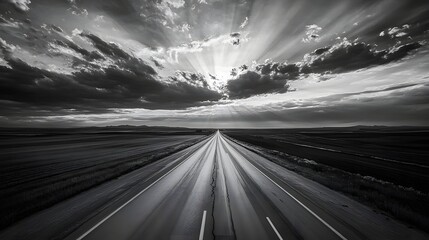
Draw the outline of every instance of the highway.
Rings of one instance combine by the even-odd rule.
[[[145,185],[130,198],[84,224],[71,234],[67,239],[101,239],[105,240],[138,239],[247,239],[386,239],[425,239],[427,235],[391,220],[337,193],[333,192],[290,172],[252,152],[227,138],[218,131],[211,137],[193,146],[195,151],[180,160],[172,162],[145,179]]]

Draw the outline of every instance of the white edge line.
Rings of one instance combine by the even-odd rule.
[[[146,191],[155,184],[181,165],[192,156],[193,156],[193,154],[189,156],[184,160],[166,173],[152,183],[133,197],[126,202],[114,211],[104,218],[83,234],[78,238],[75,240],[81,240],[91,233],[94,230],[99,226],[102,224],[112,216],[115,214],[139,196]]]
[[[288,192],[273,180],[267,176],[267,175],[257,168],[254,164],[249,161],[246,162],[248,162],[257,170],[268,179],[283,191],[287,194],[298,203],[305,209],[315,217],[327,227],[331,230],[339,237],[344,240],[347,240],[347,238],[345,237],[330,225],[315,213],[301,202],[291,194]]]
[[[296,198],[284,189],[278,184],[273,180],[270,178],[260,170],[254,165],[251,163],[257,170],[272,182],[278,187],[282,190],[298,203],[305,209],[309,212],[327,227],[331,230],[339,237],[344,240],[347,240],[347,238],[345,237],[330,225],[315,213],[301,202]]]
[[[273,224],[269,218],[270,217],[266,217],[267,220],[273,229],[280,240],[284,240],[283,239],[278,231]]]
[[[206,210],[204,210],[203,213],[202,221],[201,226],[199,237],[199,240],[203,240],[204,236],[204,232],[206,219]]]

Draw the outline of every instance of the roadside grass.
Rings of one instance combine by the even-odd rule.
[[[201,138],[183,142],[183,143],[165,148],[160,152],[150,152],[128,159],[119,159],[116,161],[91,167],[85,168],[72,174],[66,176],[60,175],[54,177],[58,179],[50,179],[51,184],[45,184],[41,180],[39,185],[33,186],[29,189],[24,186],[17,188],[5,190],[0,193],[0,198],[5,201],[0,206],[0,230],[32,214],[42,210],[84,191],[133,171],[158,160],[185,149],[199,141],[208,137],[206,136]]]
[[[411,227],[415,227],[429,233],[429,194],[418,191],[412,188],[408,188],[368,176],[352,173],[325,165],[317,163],[314,161],[290,155],[279,151],[266,149],[258,146],[240,141],[229,137],[229,139],[239,144],[247,149],[260,155],[275,163],[276,163],[307,178],[317,182],[329,188],[342,193],[372,208],[374,212],[379,212],[401,221]]]

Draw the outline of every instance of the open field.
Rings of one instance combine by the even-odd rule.
[[[429,178],[427,161],[428,151],[425,145],[429,138],[428,130],[420,128],[378,128],[374,127],[356,128],[273,130],[230,130],[224,131],[238,143],[276,163],[305,177],[320,183],[336,191],[341,192],[371,207],[376,211],[381,211],[410,225],[424,230],[429,228],[429,211],[428,178]]]
[[[274,150],[310,160],[350,172],[372,177],[404,186],[414,188],[427,193],[429,189],[429,149],[427,145],[429,141],[429,128],[381,127],[351,127],[349,128],[292,129],[260,130],[228,130],[224,131],[227,135],[239,140],[268,149]]]
[[[210,132],[205,132],[187,129],[134,127],[125,127],[90,128],[68,129],[0,129],[0,198],[2,203],[0,207],[0,229],[22,218],[106,181],[117,177],[193,144],[206,137]]]

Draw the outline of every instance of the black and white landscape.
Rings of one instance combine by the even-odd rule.
[[[0,239],[341,239],[429,239],[429,1],[363,0],[26,0],[2,0],[0,6]]]

